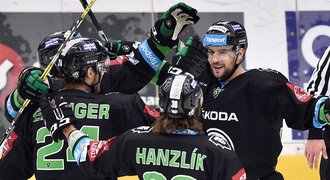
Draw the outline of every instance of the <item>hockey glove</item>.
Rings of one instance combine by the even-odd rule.
[[[159,20],[157,20],[154,26],[151,30],[151,38],[155,41],[160,45],[164,46],[168,46],[171,48],[175,46],[177,44],[178,40],[178,36],[187,25],[191,24],[195,24],[199,21],[199,16],[197,14],[197,10],[189,6],[184,3],[180,2],[180,3],[174,5],[163,14]]]
[[[39,102],[43,117],[45,125],[50,132],[55,142],[58,142],[59,138],[60,140],[65,139],[65,137],[62,131],[65,128],[72,124],[76,124],[76,118],[73,113],[72,108],[69,107],[68,104],[62,96],[53,96],[49,94],[46,94],[42,95]]]
[[[19,95],[24,99],[29,99],[34,102],[38,102],[38,98],[44,93],[47,93],[49,88],[50,88],[51,79],[48,75],[46,81],[41,81],[43,80],[39,77],[42,75],[43,71],[42,69],[30,66],[24,69],[19,76],[19,79],[17,89]]]
[[[111,41],[107,41],[103,43],[105,48],[107,48],[111,59],[115,59],[118,56],[123,55],[127,55],[131,53],[134,49],[138,49],[137,48],[140,43],[141,42],[135,41],[129,41],[117,40],[113,40]]]
[[[200,77],[199,76],[206,66],[208,57],[207,54],[207,50],[199,40],[198,36],[193,36],[188,39],[184,47],[181,48],[172,59],[172,64],[177,67],[191,74],[196,78]]]
[[[321,107],[319,113],[319,119],[325,123],[329,125],[330,125],[330,100],[328,99],[326,100],[325,100],[323,105]]]

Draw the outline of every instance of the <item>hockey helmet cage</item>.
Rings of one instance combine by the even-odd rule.
[[[244,26],[237,22],[233,21],[228,22],[220,21],[211,25],[206,33],[203,37],[203,45],[206,46],[233,46],[233,50],[238,52],[239,48],[241,48],[245,49],[245,52],[248,46],[247,34],[245,29]]]
[[[63,78],[70,81],[75,81],[77,80],[82,81],[86,74],[89,67],[93,67],[97,74],[103,72],[108,71],[108,66],[104,65],[107,63],[108,57],[106,50],[102,45],[102,44],[99,40],[92,38],[76,38],[69,41],[64,48],[60,55],[57,65],[61,73],[64,75]]]
[[[194,116],[197,106],[202,104],[203,99],[203,95],[201,87],[199,85],[191,76],[187,75],[179,74],[181,75],[174,75],[167,78],[164,83],[160,86],[159,93],[159,107],[161,112],[167,115],[171,118],[177,118],[190,117]]]
[[[67,31],[60,31],[47,35],[41,42],[38,47],[37,54],[38,60],[41,67],[45,69],[51,61],[53,57],[57,52],[59,48],[63,43],[68,36],[70,35],[71,31],[69,30]],[[55,76],[57,77],[61,77],[61,75],[58,70],[56,66],[56,64],[52,69],[50,73],[50,74]],[[81,35],[76,33],[72,36],[74,37],[78,37]]]

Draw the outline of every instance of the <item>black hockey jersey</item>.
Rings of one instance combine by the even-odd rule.
[[[234,152],[223,148],[219,146],[222,142],[217,139],[210,139],[205,135],[188,135],[158,134],[154,133],[150,127],[143,126],[126,132],[115,139],[110,139],[106,141],[91,141],[87,138],[83,139],[75,143],[75,157],[79,157],[77,162],[84,171],[106,177],[111,176],[117,176],[119,171],[126,175],[137,174],[140,179],[174,180],[178,179],[215,180],[244,180],[246,176],[245,171]]]
[[[228,149],[235,150],[247,173],[247,179],[256,179],[264,176],[274,171],[278,157],[282,149],[280,134],[280,130],[284,119],[289,127],[302,130],[313,128],[313,119],[318,118],[319,98],[315,98],[311,95],[306,93],[302,88],[288,82],[287,78],[277,71],[269,69],[254,69],[242,74],[230,81],[222,88],[220,82],[213,77],[213,75],[206,71],[201,75],[199,80],[204,93],[203,114],[202,120],[204,128],[208,135],[212,137],[216,136],[221,137],[226,144],[224,147]]]
[[[4,156],[0,165],[1,172],[3,172],[2,168],[2,163],[7,163],[3,167],[7,169],[13,167],[14,172],[0,173],[0,179],[9,180],[15,179],[19,180],[28,178],[34,173],[37,180],[50,180],[54,179],[69,180],[75,179],[84,180],[96,180],[105,178],[92,178],[83,174],[77,166],[72,155],[69,151],[66,141],[60,141],[56,143],[52,139],[51,135],[44,124],[40,109],[35,106],[29,106],[21,117],[22,117],[14,131],[15,137],[17,138],[11,146],[11,150]],[[58,91],[57,94],[65,97],[73,108],[75,116],[78,120],[76,126],[95,140],[106,139],[120,134],[129,129],[143,125],[149,125],[153,122],[154,118],[145,113],[145,105],[138,94],[128,94],[112,93],[104,95],[87,93],[82,91],[69,89]],[[23,161],[16,161],[21,159]]]

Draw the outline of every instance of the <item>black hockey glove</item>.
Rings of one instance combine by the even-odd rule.
[[[113,41],[108,41],[102,43],[105,45],[103,46],[107,48],[111,59],[115,59],[117,56],[130,54],[134,49],[138,49],[137,48],[140,43],[141,42],[135,41],[131,41],[115,40],[111,40]]]
[[[168,46],[171,48],[175,46],[177,44],[178,40],[178,36],[182,31],[188,24],[195,24],[199,21],[199,16],[197,14],[197,10],[189,6],[184,3],[180,2],[180,3],[174,5],[164,13],[161,17],[161,19],[157,20],[154,26],[151,30],[151,38],[155,41],[160,45],[164,46]]]
[[[76,124],[76,118],[73,113],[72,108],[69,107],[68,104],[62,96],[53,96],[49,94],[45,94],[41,96],[40,101],[40,108],[41,108],[44,121],[45,125],[50,132],[55,142],[58,142],[59,138],[60,140],[65,139],[63,132],[62,131],[62,130],[72,124]]]
[[[207,50],[199,40],[198,36],[192,36],[194,37],[189,37],[184,47],[181,47],[181,48],[172,59],[172,64],[177,67],[191,74],[196,78],[198,78],[206,66],[208,59]]]
[[[19,95],[24,99],[29,99],[33,102],[38,102],[38,98],[44,93],[47,93],[51,85],[51,79],[48,75],[46,80],[44,81],[39,77],[43,74],[43,70],[39,68],[30,66],[24,69],[19,76],[17,90]]]

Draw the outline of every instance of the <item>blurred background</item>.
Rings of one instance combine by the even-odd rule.
[[[193,34],[201,36],[211,24],[219,20],[232,20],[240,22],[246,27],[249,43],[245,65],[246,69],[261,67],[272,68],[281,72],[292,82],[304,87],[310,77],[319,58],[330,44],[330,1],[326,0],[269,0],[265,1],[259,0],[181,0],[199,11],[200,20],[196,25],[187,27],[180,37],[183,41]],[[38,66],[36,52],[38,44],[47,35],[53,32],[70,29],[80,15],[83,9],[79,1],[75,0],[66,1],[62,0],[45,1],[41,0],[0,0],[0,128],[1,135],[8,125],[3,113],[4,99],[16,86],[19,73],[25,67],[31,65]],[[110,39],[134,40],[141,41],[147,37],[152,26],[159,16],[171,6],[180,1],[170,0],[122,0],[118,1],[98,0],[92,8],[104,31]],[[285,174],[286,179],[318,179],[317,170],[309,170],[306,161],[303,157],[304,145],[306,137],[306,132],[293,130],[284,127],[282,132],[283,150],[278,168]],[[156,87],[149,85],[139,92],[146,103],[153,107],[157,106]],[[88,16],[78,31],[84,36],[98,37],[96,31]],[[171,60],[170,55],[167,60]]]

